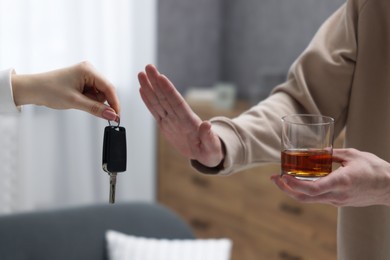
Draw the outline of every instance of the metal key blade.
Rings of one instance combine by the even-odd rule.
[[[117,173],[111,173],[109,174],[110,178],[110,187],[109,202],[112,204],[116,203],[115,202],[116,183],[116,181]]]

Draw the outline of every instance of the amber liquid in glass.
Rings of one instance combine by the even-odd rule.
[[[282,151],[281,155],[282,169],[282,174],[288,174],[296,177],[305,178],[316,178],[325,176],[329,174],[332,170],[332,155],[331,151],[325,150],[313,150],[286,150]]]

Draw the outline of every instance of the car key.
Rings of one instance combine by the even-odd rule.
[[[106,126],[104,131],[103,150],[102,166],[103,170],[109,174],[110,178],[110,186],[109,203],[115,203],[116,181],[118,172],[122,172],[126,171],[127,161],[126,135],[126,129],[120,126],[120,122],[115,126],[111,125],[109,120],[109,126]]]

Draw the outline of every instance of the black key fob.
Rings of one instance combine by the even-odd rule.
[[[104,133],[103,148],[103,152],[102,165],[105,172],[111,173],[115,173],[122,172],[126,171],[127,161],[126,133],[125,127],[120,127],[118,123],[118,126],[112,126],[112,125],[105,127]]]

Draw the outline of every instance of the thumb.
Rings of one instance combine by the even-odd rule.
[[[201,141],[202,145],[208,150],[211,152],[216,153],[221,153],[222,149],[221,144],[221,142],[219,138],[214,132],[212,129],[212,124],[208,121],[203,121],[199,127],[199,134]]]
[[[199,129],[199,136],[201,140],[204,145],[210,145],[210,141],[212,140],[212,134],[211,126],[210,122],[206,121],[204,121],[200,124]]]

